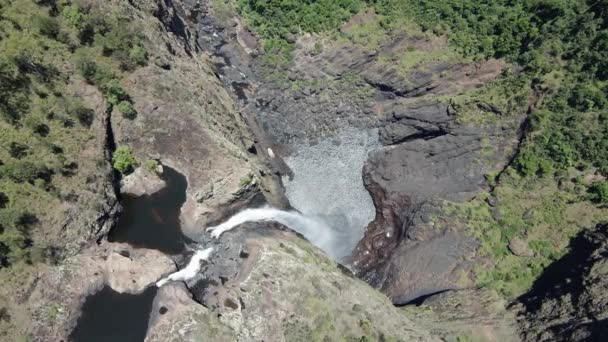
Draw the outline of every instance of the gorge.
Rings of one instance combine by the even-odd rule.
[[[60,1],[10,0],[0,4],[0,239],[0,341],[524,341],[604,341],[608,336],[608,253],[607,127],[608,89],[605,72],[606,5],[603,1],[559,2],[522,0],[514,2],[355,0],[317,1],[198,0]]]

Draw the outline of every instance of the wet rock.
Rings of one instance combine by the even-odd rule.
[[[526,257],[530,257],[534,256],[534,253],[530,248],[527,242],[517,237],[513,237],[509,242],[508,247],[509,249],[514,255],[519,256]]]
[[[149,171],[143,167],[139,167],[132,173],[123,178],[120,185],[121,193],[129,194],[135,196],[150,195],[164,188],[166,184],[155,171]]]

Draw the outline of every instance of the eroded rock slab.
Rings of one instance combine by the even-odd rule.
[[[345,267],[339,266],[318,249],[302,238],[278,224],[264,223],[246,223],[222,235],[209,262],[204,266],[199,278],[191,280],[189,284],[197,299],[212,310],[222,323],[233,331],[239,341],[291,341],[336,340],[343,338],[379,340],[416,341],[433,341],[437,339],[411,322],[406,315],[392,305],[388,298],[362,281],[355,278]]]

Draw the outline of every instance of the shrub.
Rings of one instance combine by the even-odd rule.
[[[155,173],[157,168],[159,164],[157,160],[152,159],[148,159],[144,164],[145,169],[149,171],[150,172]]]
[[[252,181],[253,179],[253,175],[251,174],[249,174],[239,179],[239,185],[241,188],[244,187],[248,186]]]
[[[539,170],[539,164],[538,157],[532,153],[526,151],[521,154],[517,159],[518,170],[525,176],[535,176]]]
[[[122,174],[127,174],[132,172],[137,162],[130,148],[126,146],[119,146],[115,151],[112,157],[113,163],[113,167],[117,170]]]
[[[78,107],[72,109],[70,113],[72,115],[77,118],[82,125],[86,127],[90,127],[92,125],[94,117],[94,110],[87,108],[83,106],[76,106]]]
[[[29,182],[33,183],[37,178],[41,178],[48,182],[50,182],[52,174],[51,170],[44,165],[26,161],[17,160],[12,162],[8,162],[7,164],[0,166],[0,173],[10,179],[17,183]]]
[[[34,25],[38,30],[40,34],[48,37],[53,39],[57,38],[60,31],[60,27],[59,23],[56,18],[52,17],[42,16],[37,16],[33,19],[34,21]]]
[[[135,45],[129,52],[129,56],[132,61],[138,65],[144,65],[146,64],[148,59],[148,55],[147,51],[143,46],[139,45]]]
[[[82,28],[85,23],[86,18],[86,14],[76,5],[68,5],[70,6],[65,6],[62,12],[63,17],[67,23],[76,28]]]
[[[95,76],[97,72],[97,67],[96,63],[92,60],[83,55],[79,55],[75,61],[76,69],[81,76],[89,83],[94,83],[95,79]]]
[[[10,201],[8,197],[5,193],[1,192],[0,193],[0,209],[3,208],[7,207],[6,206],[9,202]],[[1,230],[0,233],[1,235]]]
[[[121,86],[118,80],[113,79],[103,85],[103,90],[106,95],[107,100],[113,105],[117,105],[123,101],[127,100],[129,97],[127,93]]]
[[[600,181],[602,182],[597,182],[592,185],[590,189],[590,192],[592,196],[592,199],[596,202],[603,205],[608,205],[608,181]]]
[[[136,118],[137,114],[137,113],[131,102],[127,101],[122,101],[117,105],[117,109],[122,113],[123,117],[124,117],[131,120]]]

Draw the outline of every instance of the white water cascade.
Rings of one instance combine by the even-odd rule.
[[[161,279],[156,283],[157,287],[161,287],[166,283],[170,281],[186,281],[192,278],[197,275],[200,270],[201,266],[201,261],[208,260],[211,255],[213,248],[208,248],[203,250],[199,250],[191,257],[190,261],[186,267],[178,271],[171,274],[165,278]]]
[[[313,244],[319,247],[330,256],[337,259],[344,256],[341,246],[342,238],[337,232],[321,220],[315,217],[308,217],[294,211],[284,211],[268,207],[253,209],[246,209],[236,214],[224,223],[206,229],[211,232],[211,234],[214,238],[218,238],[223,233],[234,228],[239,225],[246,222],[275,221],[284,225],[296,231],[304,236]]]

